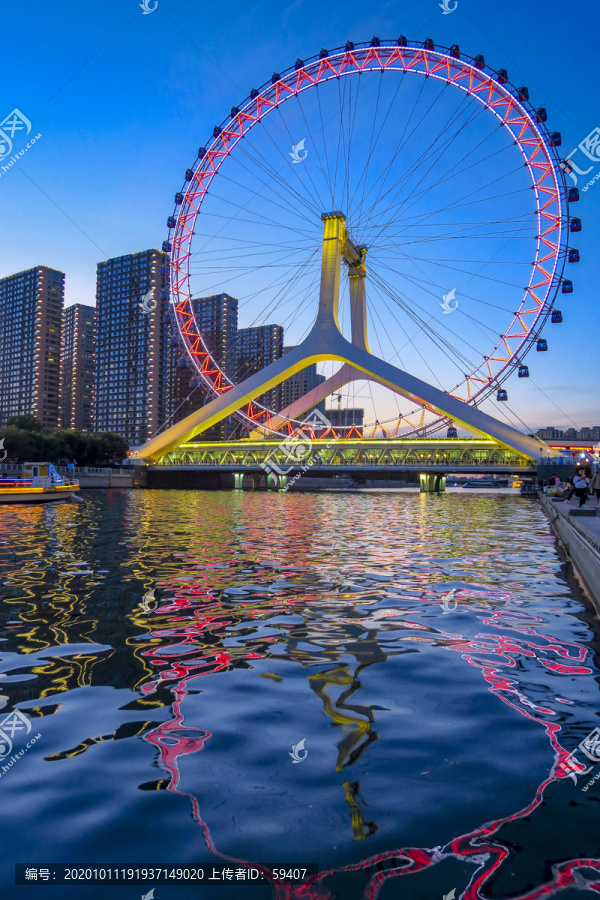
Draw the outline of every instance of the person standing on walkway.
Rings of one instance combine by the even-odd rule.
[[[573,494],[575,489],[572,476],[568,476],[566,480],[565,487],[565,498],[568,502],[570,500]]]
[[[591,483],[591,487],[597,499],[600,508],[600,466],[597,470]]]
[[[574,479],[575,493],[579,500],[579,508],[583,507],[587,496],[588,480],[585,476],[584,470],[580,469]]]

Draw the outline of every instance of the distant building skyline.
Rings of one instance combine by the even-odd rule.
[[[132,444],[138,444],[205,405],[212,398],[179,342],[168,299],[169,255],[159,250],[145,250],[98,262],[96,306],[77,303],[64,308],[65,273],[41,265],[0,279],[0,308],[5,326],[0,334],[0,425],[14,415],[35,414],[45,431],[60,427],[122,434]],[[233,382],[241,382],[293,348],[283,346],[285,328],[277,324],[238,329],[238,299],[224,292],[206,297],[192,298],[192,308],[200,332],[214,361]],[[313,363],[256,400],[269,408],[279,412],[325,380]],[[580,428],[547,426],[535,432],[540,439],[600,442],[600,424]],[[334,428],[364,427],[364,409],[325,409],[325,400],[316,407],[327,415]],[[205,432],[206,440],[230,439],[250,431],[233,416]],[[97,388],[94,384],[94,351],[98,351]],[[150,309],[143,309],[144,298],[151,297]]]
[[[574,428],[560,429],[554,426],[548,426],[537,431],[535,435],[544,440],[558,440],[563,439],[600,441],[600,424],[593,426],[586,426],[579,429]]]

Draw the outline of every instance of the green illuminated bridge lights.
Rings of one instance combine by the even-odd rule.
[[[442,438],[422,440],[338,439],[309,439],[300,446],[274,440],[248,440],[225,442],[202,442],[193,440],[164,454],[156,463],[160,467],[191,467],[199,469],[235,472],[266,471],[292,473],[306,470],[333,473],[376,471],[417,471],[425,468],[428,472],[514,473],[533,473],[537,470],[531,459],[489,439]]]
[[[324,225],[318,313],[312,329],[304,340],[285,355],[240,383],[232,387],[186,418],[157,435],[132,453],[133,460],[155,462],[187,458],[194,465],[205,465],[200,459],[213,460],[221,453],[221,463],[207,461],[207,465],[241,465],[233,457],[245,458],[243,449],[248,443],[205,447],[191,443],[201,433],[312,363],[338,361],[343,365],[334,376],[298,400],[270,422],[273,429],[282,426],[288,417],[297,417],[352,380],[368,380],[379,384],[443,416],[448,416],[466,431],[481,440],[463,442],[465,452],[485,455],[464,462],[469,466],[491,466],[496,463],[505,471],[511,466],[521,468],[532,460],[551,455],[551,450],[543,441],[524,434],[478,409],[386,362],[369,351],[367,336],[366,297],[366,248],[355,246],[347,232],[343,213],[335,211],[321,215]],[[456,469],[460,463],[454,443],[427,442],[427,447],[435,446],[442,455],[436,463],[426,450],[419,451],[418,443],[361,441],[357,447],[342,440],[336,442],[331,451],[321,451],[329,465],[338,466],[374,464],[401,466],[424,465]],[[349,282],[351,317],[351,341],[344,338],[339,329],[338,316],[342,259],[346,263]],[[268,449],[277,452],[277,442],[264,444],[265,433],[255,432],[251,452],[256,459]],[[424,454],[418,463],[414,452]]]

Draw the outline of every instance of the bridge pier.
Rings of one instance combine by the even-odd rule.
[[[288,475],[279,475],[275,472],[269,472],[268,474],[264,472],[233,472],[233,487],[234,491],[286,491],[288,480]]]
[[[287,476],[280,476],[273,472],[269,473],[261,472],[247,472],[243,473],[237,472],[234,475],[234,490],[271,491],[280,491],[285,489],[288,480]]]
[[[446,475],[439,473],[432,474],[420,474],[420,493],[444,493],[446,490]]]

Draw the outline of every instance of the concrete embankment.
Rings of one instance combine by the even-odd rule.
[[[600,517],[597,513],[596,499],[588,500],[587,513],[581,516],[576,506],[566,501],[556,503],[549,497],[541,495],[540,500],[555,532],[561,540],[576,570],[588,589],[600,612]]]

